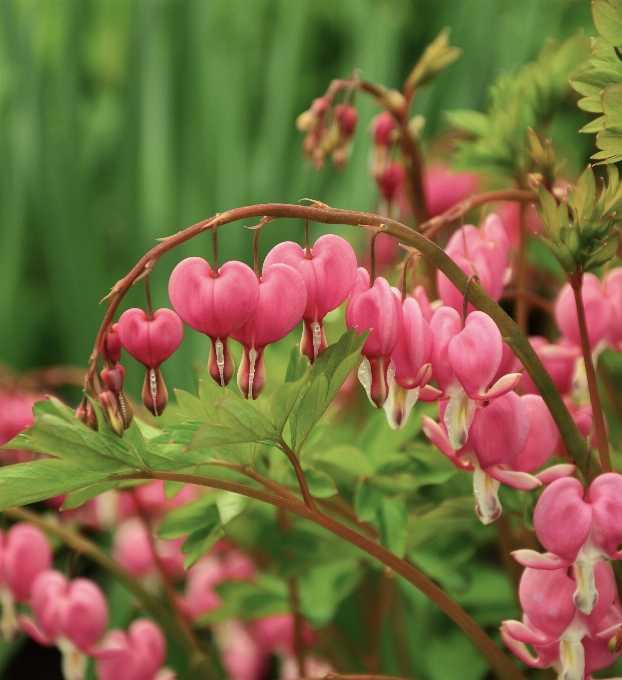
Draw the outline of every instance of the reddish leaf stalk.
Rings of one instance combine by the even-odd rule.
[[[611,472],[612,468],[608,445],[608,440],[604,422],[604,418],[597,385],[596,376],[589,339],[583,300],[581,292],[583,279],[582,271],[578,270],[569,278],[574,293],[579,325],[583,357],[584,361],[595,429],[598,443],[600,462],[603,472]]]

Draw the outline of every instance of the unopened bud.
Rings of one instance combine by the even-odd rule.
[[[357,110],[352,106],[348,104],[340,104],[335,107],[334,115],[339,127],[339,132],[344,138],[349,139],[354,134],[358,118]]]
[[[102,381],[107,389],[117,393],[121,392],[125,375],[125,370],[123,366],[117,363],[113,368],[107,369],[103,369],[100,374]]]
[[[75,417],[88,427],[93,430],[97,431],[97,418],[93,408],[91,404],[88,401],[85,405],[81,404],[76,410]]]
[[[103,390],[99,395],[99,401],[102,407],[107,420],[112,430],[121,438],[124,430],[130,426],[133,417],[133,413],[131,407],[122,392],[116,393],[110,390]]]
[[[403,184],[405,175],[404,167],[400,163],[394,162],[388,165],[381,177],[378,181],[378,185],[382,193],[387,200],[394,200]]]
[[[394,119],[392,115],[389,111],[382,111],[374,120],[372,124],[374,139],[374,144],[379,145],[388,146],[391,142],[392,133],[395,127]]]
[[[617,630],[614,636],[609,640],[608,644],[609,650],[611,654],[620,654],[622,651],[622,625]]]
[[[159,365],[158,367],[147,368],[143,385],[142,396],[142,400],[145,407],[155,416],[161,416],[168,403],[168,392],[161,373]]]
[[[223,341],[219,338],[212,340],[210,353],[208,361],[208,371],[213,380],[219,385],[223,387],[228,385],[235,371],[235,365],[233,357],[228,346],[228,338],[225,337]]]
[[[100,352],[104,358],[109,360],[112,364],[116,364],[119,362],[121,354],[121,342],[117,330],[117,324],[114,324],[104,335],[100,344]]]

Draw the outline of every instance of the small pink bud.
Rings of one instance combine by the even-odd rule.
[[[395,128],[395,124],[393,116],[390,112],[385,110],[376,116],[373,120],[371,126],[375,145],[381,145],[388,146],[391,142],[391,134]]]
[[[244,346],[244,356],[238,372],[238,386],[246,398],[255,399],[265,386],[265,366],[263,362],[263,351],[266,345],[276,342],[291,332],[300,321],[307,305],[307,295],[305,283],[301,275],[291,266],[278,263],[263,268],[262,277],[259,287],[260,291],[259,301],[253,314],[243,326],[231,333],[232,337]]]
[[[403,185],[405,177],[405,173],[403,165],[397,162],[392,162],[387,165],[382,174],[376,181],[384,197],[389,201],[395,201]]]
[[[133,416],[133,412],[129,403],[125,398],[122,392],[116,393],[110,390],[103,390],[99,393],[98,398],[110,427],[120,438],[123,434],[123,431],[130,426]]]
[[[311,257],[307,258],[305,251],[298,244],[291,242],[282,242],[270,251],[264,261],[264,270],[274,264],[281,263],[293,267],[303,278],[307,293],[307,303],[303,316],[304,325],[300,352],[308,357],[312,363],[321,351],[326,348],[326,340],[323,327],[323,320],[326,315],[344,302],[351,291],[356,274],[356,256],[350,244],[339,236],[329,234],[320,237],[311,249]]]
[[[108,633],[95,654],[97,658],[97,675],[100,680],[153,680],[164,662],[166,655],[166,641],[159,627],[149,619],[137,619],[130,626],[127,634],[119,630],[114,630]]]
[[[340,134],[347,139],[348,138],[352,137],[355,131],[358,118],[357,110],[352,106],[348,104],[339,104],[335,106],[334,112],[334,116],[339,128]]]
[[[119,362],[121,354],[121,342],[117,332],[117,326],[115,323],[103,336],[100,346],[100,354],[113,365]]]
[[[192,257],[184,260],[176,266],[169,281],[169,295],[172,305],[183,321],[196,330],[210,337],[212,344],[210,359],[210,374],[217,383],[223,386],[227,385],[234,372],[233,360],[226,342],[227,338],[251,318],[259,301],[259,284],[253,270],[243,263],[235,261],[226,262],[215,275],[209,263],[199,257]],[[212,354],[216,355],[214,360]]]
[[[122,391],[125,374],[125,369],[121,364],[117,364],[111,368],[104,368],[100,374],[101,379],[107,389],[117,393]]]

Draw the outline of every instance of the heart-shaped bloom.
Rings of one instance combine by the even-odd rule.
[[[509,280],[509,242],[500,218],[494,214],[488,216],[480,229],[472,225],[466,225],[454,233],[449,241],[445,251],[468,276],[477,273],[480,284],[495,301],[499,300]],[[462,308],[464,291],[459,291],[451,281],[439,270],[437,280],[439,295],[445,305],[451,306],[459,312]],[[469,305],[469,311],[474,311],[473,306]]]
[[[310,256],[296,243],[288,241],[280,243],[267,254],[264,263],[264,270],[274,264],[281,263],[293,267],[303,278],[307,292],[307,304],[303,314],[303,333],[300,347],[301,353],[309,358],[312,363],[327,346],[323,325],[323,320],[326,315],[344,302],[350,293],[354,282],[357,266],[356,255],[351,245],[344,239],[336,235],[328,234],[319,238],[310,250]]]
[[[227,385],[231,379],[235,370],[234,362],[227,344],[228,337],[247,322],[253,314],[259,299],[259,283],[252,269],[243,263],[236,261],[225,262],[215,275],[208,262],[198,257],[192,257],[184,260],[175,267],[170,278],[168,292],[173,307],[182,320],[194,329],[210,337],[212,343],[208,365],[209,374],[221,386]]]
[[[573,381],[576,363],[581,355],[581,350],[568,342],[550,343],[547,339],[540,336],[532,336],[528,339],[558,389],[562,395],[569,395],[573,388]],[[535,394],[539,393],[529,374],[525,371],[522,377],[520,385],[521,391],[526,394]]]
[[[143,386],[142,396],[143,404],[156,416],[161,415],[168,402],[168,393],[160,371],[160,365],[174,353],[181,343],[183,336],[183,325],[178,315],[172,310],[165,308],[159,309],[150,317],[142,309],[132,308],[124,312],[116,325],[117,333],[124,348],[134,358],[145,365],[147,369]]]
[[[49,646],[56,645],[61,651],[63,658],[63,672],[66,680],[83,680],[87,655],[93,654],[95,644],[103,633],[107,625],[108,613],[105,597],[97,585],[88,579],[78,578],[69,581],[60,572],[48,570],[39,574],[32,585],[29,602],[34,616],[34,620],[24,616],[19,617],[20,626],[31,637],[40,644]]]
[[[34,423],[33,404],[45,397],[41,395],[28,394],[11,390],[7,391],[2,390],[0,394],[0,446],[9,442],[21,432]],[[0,464],[9,464],[33,461],[34,453],[29,451],[16,449],[0,450]]]
[[[391,354],[394,370],[389,375],[389,396],[384,405],[389,424],[394,430],[404,426],[422,388],[426,386],[432,377],[432,368],[431,359],[433,344],[433,334],[417,300],[409,297],[405,299],[402,305],[403,319],[402,328]],[[437,397],[441,393],[430,386],[429,391],[434,390]],[[395,295],[400,299],[399,292],[394,289]]]
[[[166,657],[166,639],[157,625],[148,619],[137,619],[130,626],[127,634],[120,630],[113,630],[108,633],[95,653],[97,660],[97,676],[99,680],[155,680]]]
[[[276,615],[260,618],[253,622],[252,629],[252,633],[262,649],[268,650],[273,653],[277,652],[283,655],[293,655],[295,652],[295,629],[294,618],[292,614],[278,614]],[[313,632],[305,621],[302,632],[303,641],[306,647],[311,647],[314,639]]]
[[[266,375],[263,353],[266,346],[281,339],[294,329],[301,319],[307,305],[307,290],[302,276],[291,266],[279,263],[263,267],[261,280],[259,284],[260,293],[258,303],[252,315],[244,325],[231,333],[231,337],[243,345],[244,353],[238,372],[237,385],[246,398],[255,399],[265,387]]]
[[[594,580],[594,566],[601,562],[601,558],[620,559],[622,554],[617,548],[622,542],[622,476],[617,473],[607,473],[597,477],[592,483],[585,499],[583,485],[577,479],[569,478],[556,480],[545,490],[537,502],[534,514],[534,527],[539,540],[548,552],[542,555],[532,550],[520,550],[513,553],[519,563],[537,569],[548,570],[573,565],[576,584],[574,599],[576,606],[586,614],[590,614],[600,597]]]
[[[0,634],[4,640],[11,641],[19,629],[14,606],[15,602],[27,602],[32,585],[37,576],[50,568],[52,561],[52,552],[46,538],[40,530],[26,522],[13,525],[4,535],[0,530]]]
[[[346,324],[349,329],[356,328],[357,335],[366,330],[371,330],[361,350],[364,357],[358,372],[359,379],[365,388],[370,400],[377,408],[381,408],[386,400],[389,392],[388,373],[392,353],[402,328],[402,306],[399,298],[395,295],[386,279],[378,276],[370,288],[370,274],[363,268],[359,268],[346,310]]]
[[[513,390],[521,379],[520,373],[507,374],[494,382],[503,359],[503,345],[501,335],[497,327],[489,316],[479,311],[472,312],[467,318],[463,329],[460,314],[450,307],[442,307],[434,315],[430,325],[434,336],[432,359],[434,374],[440,388],[450,400],[444,415],[450,442],[455,451],[465,446],[477,406],[477,402],[493,400]]]

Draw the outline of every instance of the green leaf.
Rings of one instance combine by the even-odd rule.
[[[324,374],[320,374],[313,381],[304,395],[296,412],[296,421],[295,428],[292,428],[292,442],[294,450],[298,452],[304,441],[327,407],[327,396],[329,388],[328,378]]]
[[[59,416],[69,422],[73,422],[75,419],[75,411],[55,397],[49,395],[44,399],[33,404],[33,413],[36,419],[47,413],[48,414]]]
[[[584,270],[589,271],[602,266],[611,260],[616,254],[619,237],[619,231],[609,237],[604,247],[598,252],[587,260],[584,265]]]
[[[383,498],[365,481],[360,481],[356,487],[354,499],[354,509],[360,521],[367,522],[373,522],[382,504]]]
[[[300,353],[299,344],[293,346],[290,352],[290,356],[286,372],[285,381],[287,383],[294,383],[299,381],[303,377],[307,370],[309,364],[307,358]]]
[[[184,421],[213,422],[206,407],[200,399],[182,390],[175,390],[176,397],[178,406],[180,410],[180,415]]]
[[[602,94],[602,103],[605,116],[605,121],[604,126],[608,131],[616,133],[622,133],[622,81],[611,85],[604,90]]]
[[[406,505],[403,501],[385,499],[382,500],[380,516],[381,538],[382,545],[399,557],[404,557],[406,546],[406,538],[408,527],[408,515]]]
[[[186,485],[182,482],[167,480],[164,483],[164,492],[165,498],[169,501],[173,500],[184,487]]]
[[[224,536],[224,531],[216,518],[213,524],[200,528],[188,536],[182,545],[181,550],[187,556],[184,562],[184,569],[188,569],[210,550],[217,541]]]
[[[115,473],[121,473],[129,471],[125,467],[103,470],[86,469],[76,464],[72,461],[49,458],[26,463],[0,467],[0,511],[12,507],[24,505],[40,501],[101,482]]]
[[[453,110],[455,111],[446,112],[445,115],[451,125],[470,133],[478,137],[485,137],[489,131],[489,123],[488,116],[478,111],[466,110]]]
[[[316,470],[306,470],[304,474],[306,479],[309,490],[312,496],[318,498],[327,498],[336,495],[338,491],[334,482],[328,475],[323,472]]]
[[[357,478],[370,476],[374,473],[374,469],[368,457],[357,447],[349,445],[341,445],[320,453],[313,458],[314,464],[327,469],[335,468]]]
[[[450,28],[444,28],[439,35],[425,50],[405,81],[404,92],[411,92],[430,82],[446,68],[458,59],[462,55],[462,50],[458,48],[449,46],[449,40]]]
[[[594,24],[600,35],[613,45],[618,47],[622,46],[622,0],[594,0],[592,4],[592,13]]]
[[[62,505],[62,510],[70,510],[82,506],[88,501],[112,489],[118,488],[120,482],[103,482],[83,488],[68,493]]]
[[[270,410],[275,427],[278,433],[281,434],[302,391],[308,383],[308,377],[304,375],[295,382],[287,382],[279,387],[273,394],[270,400]]]

